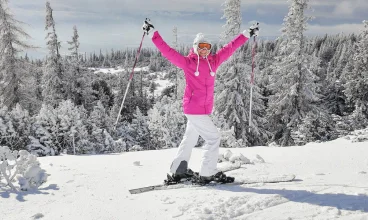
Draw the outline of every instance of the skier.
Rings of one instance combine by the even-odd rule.
[[[199,182],[205,184],[210,182],[219,176],[224,177],[223,173],[217,171],[217,164],[219,151],[220,137],[220,133],[209,116],[212,112],[214,101],[214,88],[216,75],[216,71],[221,64],[225,61],[241,46],[252,36],[258,36],[259,30],[258,26],[253,26],[239,35],[215,54],[210,54],[212,46],[210,42],[202,33],[198,33],[194,39],[193,46],[187,56],[184,56],[169,46],[165,42],[157,31],[150,35],[149,34],[154,27],[147,18],[142,28],[151,38],[153,42],[161,53],[165,57],[172,63],[184,71],[186,83],[183,101],[183,110],[187,120],[186,130],[183,138],[179,146],[177,154],[172,163],[170,169],[173,178],[177,180],[193,176],[193,172],[188,168],[188,164],[191,154],[193,148],[196,144],[200,135],[205,141],[204,151],[199,172]]]

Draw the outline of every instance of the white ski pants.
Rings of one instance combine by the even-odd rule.
[[[170,171],[173,173],[178,173],[179,169],[182,170],[187,169],[187,165],[190,159],[192,150],[197,143],[199,135],[205,140],[205,145],[203,148],[204,152],[203,153],[199,174],[202,176],[209,176],[213,175],[217,173],[217,164],[219,151],[220,139],[220,134],[218,130],[212,121],[209,115],[186,115],[187,119],[188,119],[185,133],[183,138],[179,146],[177,154],[171,166]]]

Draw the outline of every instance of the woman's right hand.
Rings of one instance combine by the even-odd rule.
[[[259,24],[257,21],[257,23],[252,25],[249,29],[243,31],[243,34],[248,38],[250,38],[254,36],[259,36]]]
[[[150,19],[146,18],[146,20],[145,20],[143,25],[142,28],[146,33],[148,35],[151,29],[154,29],[154,27],[151,22]]]

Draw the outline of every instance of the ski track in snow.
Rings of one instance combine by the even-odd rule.
[[[237,149],[230,149],[236,153],[240,153],[255,162],[258,154],[264,159],[264,163],[244,164],[241,169],[226,173],[239,179],[268,175],[296,174],[296,181],[270,184],[250,184],[238,186],[227,186],[197,187],[155,191],[134,195],[129,194],[129,189],[158,184],[165,178],[173,157],[176,153],[176,149],[134,152],[106,155],[83,155],[79,156],[67,155],[39,158],[42,167],[50,175],[47,182],[38,189],[25,192],[13,192],[0,182],[0,199],[1,219],[11,220],[28,219],[56,220],[60,219],[77,220],[152,220],[164,220],[168,219],[181,220],[316,220],[368,220],[368,157],[367,143],[351,143],[343,139],[321,144],[310,144],[306,146],[285,148],[261,147]],[[189,164],[193,170],[198,170],[203,149],[197,148],[193,150],[192,159]],[[140,162],[140,166],[135,165],[136,160]],[[227,149],[221,149],[222,153]]]

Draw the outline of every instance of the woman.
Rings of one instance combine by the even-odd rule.
[[[214,88],[216,76],[216,71],[221,64],[225,61],[241,46],[252,36],[258,36],[259,28],[255,26],[239,35],[215,54],[210,54],[212,46],[209,40],[201,33],[197,34],[196,38],[194,39],[193,46],[187,56],[182,55],[172,48],[171,49],[156,30],[151,36],[152,41],[165,58],[184,71],[186,83],[183,101],[183,111],[188,120],[184,136],[179,146],[177,154],[172,163],[170,170],[173,174],[174,179],[179,180],[193,174],[188,173],[188,164],[191,154],[193,148],[196,144],[200,135],[205,141],[204,151],[199,172],[200,182],[207,183],[212,181],[217,173],[217,164],[219,151],[220,137],[220,133],[209,116],[212,112],[214,101]],[[153,26],[146,20],[142,28],[148,35]]]

